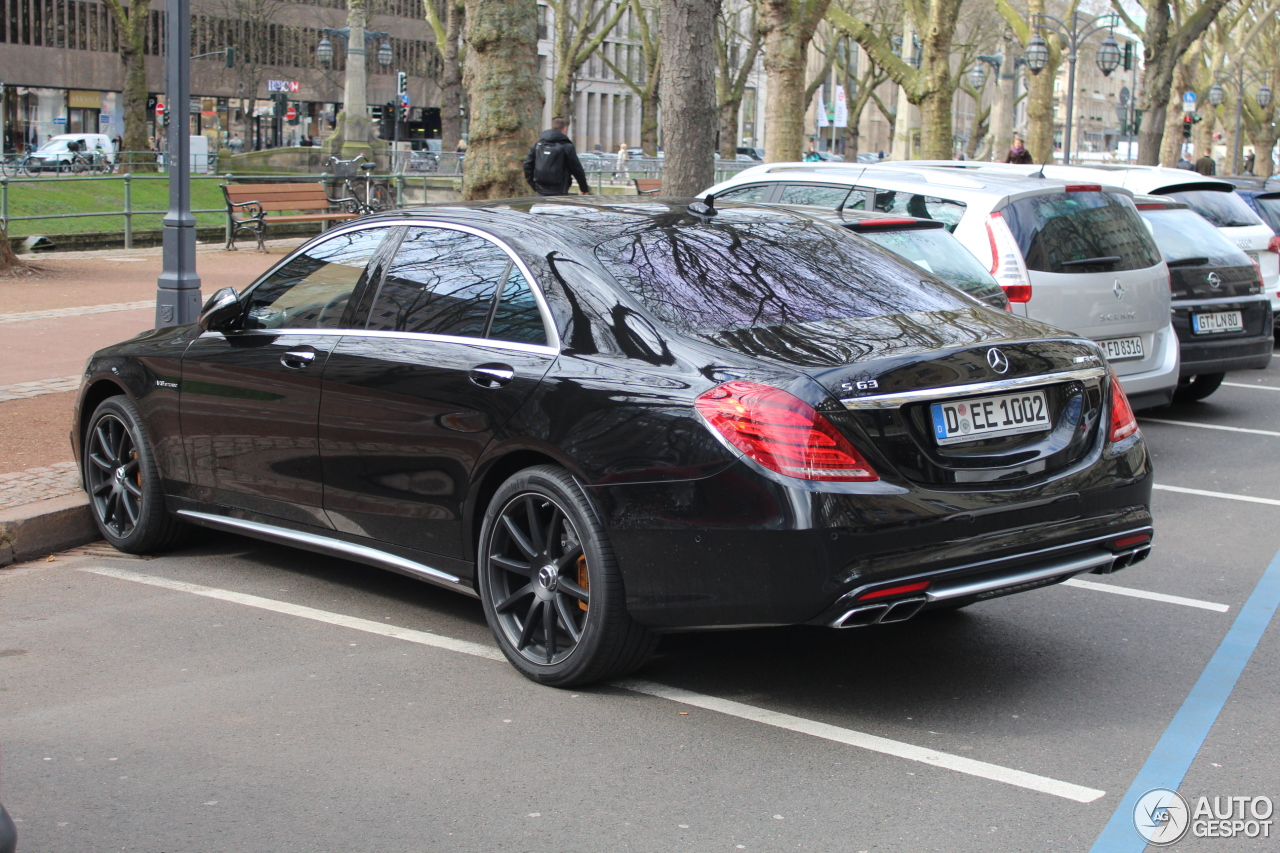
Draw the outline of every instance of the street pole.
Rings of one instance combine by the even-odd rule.
[[[170,108],[170,124],[167,135],[168,158],[169,209],[163,220],[163,266],[158,281],[155,322],[156,328],[190,324],[196,320],[201,306],[200,280],[196,273],[195,255],[196,225],[190,202],[190,145],[189,128],[190,96],[190,9],[187,0],[166,0],[167,29],[166,36],[166,102]]]
[[[1077,43],[1075,37],[1077,14],[1074,10],[1071,17],[1070,30],[1071,34],[1068,61],[1069,65],[1068,84],[1066,99],[1066,112],[1063,142],[1063,164],[1069,166],[1071,162],[1071,142],[1073,119],[1074,95],[1077,54]]]
[[[1066,100],[1066,112],[1063,141],[1063,165],[1070,165],[1074,102],[1075,77],[1079,46],[1095,33],[1105,29],[1113,29],[1121,23],[1119,16],[1112,14],[1098,16],[1081,29],[1077,29],[1078,15],[1073,10],[1069,26],[1053,16],[1038,14],[1031,16],[1031,26],[1036,30],[1049,29],[1058,33],[1068,44],[1068,86]],[[1044,68],[1049,54],[1043,41],[1038,34],[1028,46],[1028,55],[1033,46],[1039,47],[1039,55],[1035,64],[1031,64],[1028,56],[1028,68],[1035,74]],[[1109,37],[1102,47],[1111,47],[1111,53],[1105,68],[1099,51],[1099,69],[1108,76],[1120,61],[1114,41]]]
[[[1242,107],[1245,93],[1244,67],[1242,58],[1238,66],[1237,91],[1235,121],[1235,132],[1233,144],[1233,165],[1232,174],[1239,175],[1241,141],[1240,137],[1241,133]]]

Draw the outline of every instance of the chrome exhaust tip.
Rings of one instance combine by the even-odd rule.
[[[882,624],[906,621],[918,613],[927,601],[924,597],[900,600],[892,604],[887,612],[881,616],[879,623]]]
[[[863,627],[875,624],[885,624],[906,621],[915,615],[928,602],[924,596],[891,602],[869,605],[850,610],[830,624],[836,628],[848,628]]]

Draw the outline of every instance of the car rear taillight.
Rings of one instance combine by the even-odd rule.
[[[1031,300],[1032,289],[1028,273],[1019,247],[1001,213],[992,212],[986,224],[993,259],[990,271],[1005,292],[1010,302],[1026,303]]]
[[[1280,235],[1273,235],[1269,242],[1268,250],[1280,254]]]
[[[1101,185],[1095,184],[1069,184],[1064,187],[1064,192],[1101,192]]]
[[[1111,394],[1110,443],[1116,443],[1133,435],[1138,429],[1136,418],[1118,379],[1112,370]]]
[[[754,461],[775,472],[800,479],[822,481],[876,481],[879,476],[853,446],[826,418],[805,402],[782,390],[754,382],[734,380],[712,388],[698,397],[694,405],[713,429]]]

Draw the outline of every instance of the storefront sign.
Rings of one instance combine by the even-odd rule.
[[[295,93],[300,91],[300,83],[296,81],[267,80],[267,89],[268,93],[284,92]]]

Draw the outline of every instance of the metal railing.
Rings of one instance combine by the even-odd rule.
[[[74,152],[52,152],[64,162],[48,163],[34,159],[35,150],[24,153],[9,152],[0,159],[0,173],[14,177],[20,177],[24,160],[29,161],[36,174],[28,177],[70,177],[79,174],[74,164]],[[165,151],[129,151],[114,153],[90,150],[80,153],[86,158],[95,158],[105,162],[106,168],[101,170],[106,174],[118,174],[131,173],[140,167],[156,167],[161,173],[165,171]],[[192,173],[217,175],[218,155],[215,150],[205,155],[192,155]],[[84,171],[96,171],[93,166]]]

